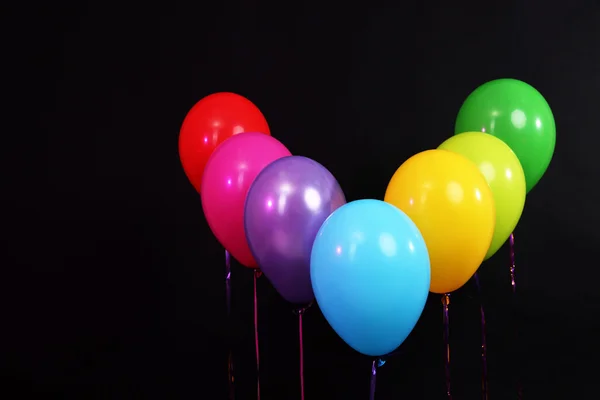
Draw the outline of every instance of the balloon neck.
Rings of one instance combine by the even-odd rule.
[[[386,360],[380,358],[379,357],[376,361],[377,368],[382,367],[384,364],[385,366]]]
[[[442,304],[446,307],[448,307],[450,303],[450,294],[448,293],[442,295]]]
[[[263,274],[261,270],[257,268],[255,269],[254,270],[254,274],[256,278],[260,278],[262,275]]]

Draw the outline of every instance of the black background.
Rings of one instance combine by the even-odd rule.
[[[516,398],[515,370],[521,372],[525,399],[565,399],[596,397],[600,300],[596,284],[598,201],[597,125],[600,102],[600,6],[594,1],[511,0],[498,2],[280,3],[178,1],[111,4],[105,1],[9,5],[2,18],[5,111],[4,202],[4,259],[1,373],[6,398],[147,399],[225,399],[227,343],[234,347],[238,400],[255,399],[255,367],[252,316],[252,271],[234,265],[232,335],[226,333],[223,252],[203,218],[199,197],[187,180],[177,157],[178,129],[188,109],[201,98],[215,91],[232,91],[250,98],[265,113],[273,133],[293,152],[323,163],[338,179],[348,199],[381,198],[395,169],[412,154],[435,147],[453,133],[454,120],[463,99],[479,85],[494,78],[511,77],[527,81],[542,92],[555,112],[558,136],[555,155],[547,174],[530,194],[516,234],[518,299],[512,308],[506,247],[480,269],[488,327],[490,398],[500,400]],[[431,295],[425,313],[398,355],[379,370],[377,399],[444,399],[441,306],[439,296]],[[367,399],[371,360],[353,351],[337,337],[315,306],[305,316],[306,399]],[[262,277],[259,288],[262,399],[299,399],[297,325],[291,309]],[[480,399],[479,298],[471,281],[451,298],[452,382],[455,399]],[[516,342],[511,334],[514,321],[521,332]]]

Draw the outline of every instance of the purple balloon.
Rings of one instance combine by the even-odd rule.
[[[299,156],[289,156],[274,161],[262,170],[249,189],[246,199],[244,217],[245,231],[249,246],[258,265],[279,293],[288,301],[297,304],[308,303],[314,299],[310,276],[310,260],[313,243],[318,231],[325,220],[338,208],[346,203],[342,189],[332,174],[323,166],[317,162],[308,158]]]

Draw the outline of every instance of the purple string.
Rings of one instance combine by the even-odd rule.
[[[376,376],[378,364],[378,360],[373,360],[372,365],[371,375],[370,386],[370,395],[369,400],[375,400],[376,382]]]
[[[304,355],[303,346],[303,332],[302,317],[305,310],[301,310],[298,314],[299,320],[299,336],[300,368],[300,380],[301,396],[301,400],[304,400],[305,396],[304,395],[305,391],[304,384],[304,360],[303,353]]]
[[[372,366],[370,386],[370,400],[375,400],[376,383],[376,377],[377,369],[383,366],[386,362],[387,358],[400,353],[402,351],[398,350],[399,351],[392,352],[378,358],[373,361]]]
[[[450,302],[450,294],[442,294],[443,314],[444,335],[445,355],[444,359],[445,361],[446,390],[448,400],[452,400],[452,397],[450,387],[450,353],[449,330],[449,315],[448,310]]]
[[[298,309],[294,311],[298,316],[299,336],[299,341],[300,377],[301,400],[304,400],[305,396],[304,375],[304,361],[303,338],[303,316],[307,309],[311,307],[313,303],[312,302],[305,307]]]
[[[231,313],[231,269],[230,256],[229,252],[225,249],[225,260],[226,282],[226,298],[227,316],[229,320]],[[228,378],[229,396],[229,400],[234,400],[235,397],[234,392],[234,374],[233,359],[232,350],[229,346],[228,357]]]
[[[482,400],[488,400],[488,388],[487,365],[487,355],[486,332],[486,323],[484,310],[483,303],[480,304],[481,326],[481,350],[482,372]],[[478,275],[477,272],[474,276],[477,287],[478,292],[481,302],[481,289]]]
[[[510,258],[510,271],[511,285],[513,296],[513,304],[516,304],[516,290],[515,271],[516,267],[515,262],[515,244],[514,233],[511,233],[509,238]],[[522,388],[519,375],[517,372],[517,400],[522,400]],[[515,323],[514,336],[515,344],[518,339],[518,328]],[[514,363],[517,364],[517,362]]]
[[[260,378],[259,367],[260,363],[259,350],[258,323],[258,311],[257,288],[257,280],[262,274],[259,269],[255,269],[254,272],[254,322],[255,344],[256,359],[257,373],[257,400],[260,400]]]

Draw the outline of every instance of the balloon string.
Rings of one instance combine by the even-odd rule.
[[[517,301],[516,296],[516,290],[515,271],[516,267],[515,260],[515,242],[514,233],[511,233],[509,238],[510,258],[510,270],[511,286],[513,297],[513,303],[515,306]],[[522,389],[519,375],[517,366],[517,400],[521,400],[522,396]],[[515,344],[518,339],[518,327],[515,320],[514,335]]]
[[[515,271],[516,266],[515,265],[515,256],[514,245],[515,247],[514,233],[511,233],[510,238],[509,236],[510,252],[510,269],[511,285],[513,294],[516,293]]]
[[[449,330],[449,315],[448,310],[450,302],[450,294],[442,294],[443,314],[444,335],[445,357],[444,356],[445,364],[446,388],[448,400],[452,400],[452,397],[450,387],[450,353]]]
[[[373,360],[371,373],[370,386],[370,395],[369,400],[375,400],[376,382],[376,377],[378,362],[377,360]]]
[[[487,355],[486,332],[486,322],[484,310],[482,301],[480,305],[481,325],[481,350],[482,372],[482,400],[488,400],[488,388],[487,365]],[[481,290],[479,278],[477,272],[474,276],[477,287],[478,292],[481,302]]]
[[[230,254],[226,249],[225,251],[226,290],[226,297],[227,317],[230,321],[231,309],[231,271]],[[230,345],[228,353],[228,378],[229,396],[229,400],[234,400],[235,397],[234,392],[234,377],[233,356],[231,347]]]
[[[300,377],[301,400],[304,400],[305,389],[304,382],[304,361],[303,338],[303,316],[307,309],[309,309],[313,305],[313,301],[306,306],[295,310],[294,311],[295,314],[298,315],[299,337],[299,341]]]
[[[259,350],[258,324],[258,311],[257,288],[257,280],[261,275],[260,270],[256,269],[254,271],[254,322],[255,344],[256,359],[257,373],[257,400],[260,400],[260,376],[259,367],[260,363]]]
[[[298,337],[300,345],[300,399],[304,400],[304,340],[302,339],[302,335],[304,330],[302,326],[302,317],[306,311],[313,305],[312,300],[306,307],[298,308],[294,310],[294,314],[298,315]]]
[[[303,339],[303,316],[304,310],[300,310],[298,314],[299,330],[299,348],[300,356],[299,354],[300,364],[300,380],[301,396],[301,400],[305,400],[304,375],[304,362]]]

